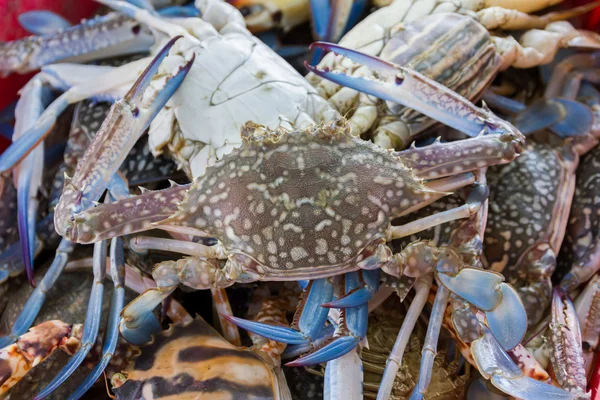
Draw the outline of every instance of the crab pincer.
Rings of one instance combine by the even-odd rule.
[[[312,73],[336,83],[374,96],[381,99],[404,105],[431,117],[472,137],[484,134],[503,132],[511,132],[518,138],[524,139],[523,135],[509,123],[495,116],[489,109],[477,107],[472,103],[455,92],[411,69],[350,49],[330,43],[316,42],[311,45],[311,49],[323,49],[345,57],[354,62],[368,67],[373,72],[372,76],[353,76],[320,68],[316,66],[305,65]]]
[[[66,181],[62,196],[55,210],[55,223],[57,231],[64,237],[75,238],[84,233],[75,231],[73,225],[78,213],[93,207],[94,203],[111,184],[117,170],[133,146],[149,125],[152,120],[177,89],[187,74],[194,60],[194,56],[167,79],[162,90],[148,100],[147,90],[158,71],[162,61],[166,58],[171,48],[180,37],[176,37],[169,41],[144,71],[133,86],[121,101],[117,101],[112,107],[97,136],[78,165],[74,176]]]

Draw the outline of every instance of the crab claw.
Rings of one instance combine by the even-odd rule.
[[[346,280],[353,279],[357,281],[351,284],[357,287],[344,295],[333,301],[321,305],[321,307],[330,308],[350,308],[359,306],[368,303],[378,290],[380,278],[380,269],[370,270],[359,271],[357,274],[350,273],[346,275]],[[362,284],[357,280],[364,280],[363,287],[358,287]]]
[[[372,76],[350,76],[340,72],[335,72],[305,63],[306,68],[315,74],[336,83],[374,96],[393,103],[398,103],[413,109],[464,133],[469,136],[474,137],[482,133],[509,134],[520,139],[524,140],[523,135],[513,126],[507,122],[495,116],[491,111],[477,107],[468,100],[449,89],[415,71],[360,52],[329,43],[316,42],[311,45],[310,49],[321,49],[339,54],[357,63],[367,66],[372,71]]]
[[[55,222],[57,233],[73,241],[77,241],[78,234],[75,215],[94,206],[93,202],[97,200],[110,184],[117,170],[129,152],[157,114],[163,107],[177,89],[189,71],[194,61],[194,56],[168,78],[162,90],[148,100],[147,90],[158,71],[162,61],[168,54],[170,49],[180,37],[175,37],[161,50],[144,71],[122,100],[115,102],[108,115],[79,164],[73,178],[66,181],[61,198],[55,210]]]
[[[569,392],[565,390],[534,379],[526,376],[503,349],[490,331],[484,326],[482,326],[483,335],[472,342],[471,346],[471,350],[474,360],[479,371],[484,378],[489,379],[495,387],[507,394],[516,398],[521,398],[531,400],[557,400],[578,399],[577,395]]]
[[[162,330],[160,323],[154,315],[152,311],[175,290],[177,285],[170,287],[149,289],[137,297],[122,310],[118,329],[121,335],[129,342],[135,345],[140,345],[148,342],[152,339],[152,335],[156,334]]]
[[[23,13],[18,16],[19,24],[27,31],[35,35],[42,35],[49,34],[71,27],[71,23],[61,16],[53,12],[45,10],[35,10]]]
[[[552,344],[552,362],[557,380],[564,388],[574,393],[584,394],[586,390],[587,382],[581,343],[581,334],[577,314],[573,305],[567,293],[562,288],[555,288],[553,295],[552,306],[552,318],[550,326],[550,340]]]
[[[510,350],[520,343],[527,330],[527,315],[523,304],[518,294],[513,287],[505,283],[502,275],[493,272],[472,268],[464,268],[454,275],[439,271],[437,276],[440,282],[451,291],[485,312],[491,330],[504,349]]]

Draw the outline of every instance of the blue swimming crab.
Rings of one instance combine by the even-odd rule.
[[[236,323],[269,338],[295,344],[311,343],[323,328],[328,311],[320,305],[332,301],[334,287],[328,277],[346,274],[346,291],[350,294],[331,303],[331,307],[344,307],[345,319],[338,338],[302,359],[295,361],[296,365],[324,362],[351,351],[365,334],[367,297],[361,287],[378,284],[377,272],[379,268],[395,276],[405,274],[414,277],[433,272],[446,288],[488,312],[488,318],[495,319],[493,310],[516,293],[496,274],[464,267],[461,262],[425,242],[415,242],[395,256],[385,244],[387,240],[407,235],[449,220],[466,217],[475,211],[485,198],[485,192],[475,191],[466,204],[442,214],[394,227],[389,223],[394,217],[408,214],[444,196],[446,192],[473,182],[473,170],[489,165],[508,162],[519,154],[523,145],[523,136],[510,125],[412,70],[402,69],[406,81],[394,80],[390,89],[401,93],[413,86],[413,105],[473,134],[486,133],[475,138],[394,153],[352,135],[342,119],[301,131],[274,130],[252,123],[246,124],[241,135],[242,145],[210,166],[189,186],[180,186],[78,211],[86,199],[104,185],[99,163],[83,163],[65,188],[56,218],[58,230],[71,240],[84,243],[94,242],[118,235],[155,228],[217,239],[215,246],[164,239],[154,246],[194,256],[177,261],[158,264],[153,275],[159,287],[144,294],[123,311],[122,332],[134,338],[149,312],[181,283],[199,289],[228,286],[238,281],[311,279],[296,329],[257,324],[230,317]],[[141,77],[126,97],[128,103],[116,104],[90,149],[89,154],[110,150],[112,143],[101,143],[104,135],[129,133],[124,127],[133,126],[142,129],[137,118],[148,118],[149,111],[130,112],[123,105],[139,102],[158,63],[167,55],[163,52]],[[492,287],[491,291],[473,293],[473,280]],[[119,146],[119,152],[126,153],[128,149]],[[457,151],[464,155],[459,160],[455,156]]]

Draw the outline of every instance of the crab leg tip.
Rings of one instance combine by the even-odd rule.
[[[327,303],[321,304],[321,307],[328,308],[350,308],[357,307],[364,304],[368,303],[374,295],[373,291],[367,288],[361,288],[338,299]]]
[[[353,350],[361,340],[359,338],[351,336],[343,336],[336,338],[328,344],[307,355],[284,365],[289,366],[297,366],[295,367],[313,365],[327,362],[342,356]]]
[[[302,333],[290,328],[272,325],[251,321],[225,314],[220,314],[221,317],[243,329],[272,340],[289,344],[303,344],[307,343],[307,340]]]
[[[155,58],[150,63],[141,75],[140,77],[124,97],[127,101],[140,98],[151,82],[154,77],[157,73],[160,66],[165,57],[166,57],[173,46],[182,36],[176,36],[169,41],[159,52]]]

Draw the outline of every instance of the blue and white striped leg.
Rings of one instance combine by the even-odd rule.
[[[56,252],[55,258],[39,285],[35,289],[28,299],[21,312],[15,321],[9,335],[0,338],[0,348],[3,348],[17,341],[20,336],[27,332],[35,320],[46,298],[47,294],[61,274],[69,258],[75,247],[75,244],[65,239],[62,239]]]
[[[105,240],[94,244],[93,267],[94,280],[91,292],[80,346],[78,350],[57,375],[35,398],[37,400],[47,397],[63,383],[79,366],[83,361],[95,343],[97,338],[102,311],[102,304],[104,288],[104,281],[106,270],[106,264],[107,244]]]
[[[124,306],[125,298],[125,261],[123,245],[123,239],[119,237],[111,239],[110,258],[110,272],[114,287],[109,314],[107,329],[105,333],[105,338],[102,351],[102,357],[99,362],[69,398],[69,400],[77,400],[87,392],[100,376],[110,361],[113,355],[119,339],[118,327],[120,318],[120,313]]]

